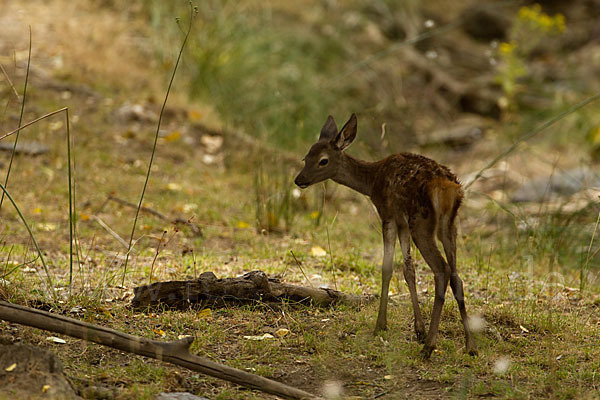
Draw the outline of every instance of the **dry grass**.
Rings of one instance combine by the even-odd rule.
[[[234,157],[227,139],[214,164],[204,162],[211,153],[194,124],[215,118],[210,106],[185,103],[169,108],[145,205],[168,215],[191,217],[204,229],[202,238],[142,213],[132,265],[123,289],[120,285],[124,247],[91,217],[99,217],[123,238],[127,237],[135,211],[106,200],[109,194],[134,202],[143,182],[155,122],[119,119],[117,110],[126,102],[144,105],[145,109],[157,113],[155,88],[163,81],[154,64],[141,61],[149,54],[138,38],[141,22],[92,5],[67,7],[64,0],[50,2],[7,2],[0,5],[0,15],[18,18],[7,31],[19,55],[29,20],[34,31],[34,57],[41,69],[28,100],[26,120],[65,105],[72,106],[75,141],[77,207],[79,214],[79,262],[75,272],[73,296],[68,297],[68,221],[64,135],[56,120],[45,121],[23,132],[22,141],[39,140],[51,150],[40,157],[17,156],[10,190],[25,213],[51,263],[50,270],[62,298],[52,310],[146,337],[173,339],[184,333],[197,336],[193,350],[210,358],[319,393],[326,381],[341,382],[345,394],[362,398],[467,398],[489,396],[504,398],[598,398],[600,349],[599,286],[597,264],[592,264],[585,292],[579,291],[578,251],[565,251],[564,240],[576,238],[575,245],[588,249],[589,241],[579,240],[577,234],[591,232],[597,214],[592,206],[569,222],[513,207],[500,192],[495,203],[471,193],[461,213],[460,266],[467,291],[469,311],[488,323],[479,336],[480,357],[472,358],[464,354],[462,332],[456,308],[449,294],[441,322],[439,347],[430,362],[420,361],[412,327],[412,313],[402,278],[393,279],[390,330],[377,339],[371,335],[375,317],[375,305],[359,310],[283,306],[274,309],[262,305],[206,311],[137,313],[128,308],[133,286],[147,283],[157,246],[161,249],[154,265],[155,280],[186,279],[206,270],[227,277],[258,268],[289,281],[308,284],[289,252],[293,250],[311,281],[333,286],[332,259],[339,289],[355,293],[377,293],[381,245],[378,221],[367,200],[335,185],[328,185],[322,223],[316,227],[313,214],[319,207],[312,197],[322,198],[322,185],[297,200],[297,211],[290,232],[277,234],[255,230],[254,162],[262,160],[276,174],[292,176],[293,170],[276,160],[237,149]],[[18,341],[28,341],[59,353],[69,375],[81,379],[81,387],[90,382],[115,389],[115,398],[150,398],[160,391],[186,390],[213,398],[269,398],[201,375],[69,338],[64,346],[47,343],[47,333],[0,322],[0,334]],[[12,210],[6,204],[2,209],[0,230],[0,276],[16,263],[32,259],[31,243]],[[514,186],[531,173],[552,170],[553,164],[572,165],[572,158],[555,159],[551,149],[531,147],[507,159],[499,177]],[[0,296],[15,302],[40,306],[50,301],[41,284],[38,264],[3,277]],[[476,155],[493,154],[502,140],[489,139],[467,153],[427,150],[463,174],[473,171]],[[417,256],[418,284],[426,318],[431,310],[433,280],[424,262]],[[275,332],[279,328],[290,329],[290,336],[269,341],[248,341],[244,336]],[[46,78],[69,77],[61,90],[41,85]],[[332,251],[332,258],[311,256],[314,245]],[[518,223],[527,216],[536,219],[535,230],[524,230]],[[15,104],[10,104],[0,126],[10,127]],[[95,93],[70,90],[68,85],[89,84]],[[8,69],[17,87],[23,66],[20,60],[16,71]],[[228,159],[246,160],[245,164],[224,166]],[[548,229],[566,223],[566,231],[557,233]],[[485,179],[477,189],[484,192],[492,182]],[[2,48],[2,64],[11,53]],[[502,370],[499,359],[511,362]],[[53,63],[62,54],[62,67]],[[160,240],[166,229],[167,245]],[[517,214],[506,213],[498,204]]]

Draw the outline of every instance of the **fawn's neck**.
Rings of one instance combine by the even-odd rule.
[[[370,197],[373,189],[373,180],[376,168],[376,163],[357,159],[347,154],[343,153],[342,164],[338,170],[337,174],[331,179],[336,182],[359,192]]]

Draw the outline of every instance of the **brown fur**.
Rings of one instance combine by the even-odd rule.
[[[464,327],[467,351],[472,354],[476,352],[472,336],[468,328],[468,319],[464,302],[463,285],[456,268],[456,231],[455,220],[464,195],[457,177],[446,167],[424,156],[410,153],[395,154],[376,162],[361,161],[343,152],[356,137],[357,118],[353,115],[338,133],[333,117],[329,117],[322,130],[320,140],[312,146],[305,158],[305,166],[294,181],[302,188],[327,179],[331,179],[370,197],[381,218],[384,246],[384,255],[382,269],[382,287],[376,331],[387,328],[387,298],[393,266],[394,250],[397,236],[400,242],[404,258],[404,276],[410,291],[415,320],[415,331],[419,339],[425,342],[423,355],[429,357],[435,347],[439,322],[447,288],[449,282],[456,298]],[[410,242],[411,238],[434,273],[435,287],[435,298],[429,331],[426,337],[416,290],[415,274],[410,253]],[[446,259],[441,254],[436,243],[436,236],[442,243]]]

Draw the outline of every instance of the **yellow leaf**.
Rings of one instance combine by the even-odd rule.
[[[290,331],[289,330],[284,328],[279,328],[275,333],[277,337],[282,338],[289,334]]]
[[[314,211],[310,213],[310,218],[314,220],[315,219],[316,219],[320,216],[320,212],[318,211]]]
[[[313,246],[310,252],[312,257],[324,257],[328,254],[327,253],[322,247],[318,246]]]
[[[6,373],[7,372],[11,372],[16,368],[17,364],[15,363],[14,363],[9,366],[10,367],[5,368]]]
[[[201,318],[211,318],[212,316],[212,310],[208,308],[206,308],[198,312],[198,317]]]
[[[33,213],[36,214],[41,214],[42,210],[40,207],[36,207],[35,209],[34,207]]]
[[[182,190],[182,186],[180,184],[173,182],[171,182],[166,185],[167,189],[171,191],[180,191]]]
[[[595,146],[600,145],[600,125],[598,125],[591,130],[588,136],[591,143],[591,144]]]
[[[152,328],[152,331],[157,334],[161,336],[161,337],[165,337],[166,335],[166,334],[162,329],[158,329]]]
[[[80,213],[80,217],[81,221],[88,221],[90,219],[90,215],[84,213]]]
[[[163,138],[165,142],[174,142],[180,139],[181,137],[181,132],[177,131],[174,131],[170,133]]]
[[[197,121],[201,119],[202,115],[199,111],[194,110],[190,110],[189,112],[188,110],[188,119],[193,122]]]
[[[247,222],[243,221],[238,221],[237,223],[237,227],[241,229],[245,229],[249,228],[249,224]]]
[[[51,387],[50,385],[46,384],[47,385],[43,385],[42,390],[43,393],[46,393]]]

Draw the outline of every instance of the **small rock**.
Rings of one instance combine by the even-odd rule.
[[[585,168],[577,168],[557,173],[549,176],[536,178],[529,181],[522,185],[510,199],[514,202],[544,202],[550,198],[554,198],[562,196],[569,196],[588,188],[600,186],[600,176],[590,169]]]
[[[140,104],[134,104],[126,103],[116,110],[115,114],[121,121],[126,122],[136,121],[141,122],[153,122],[157,120],[156,114],[151,110]]]
[[[47,153],[50,149],[41,143],[33,141],[25,141],[19,140],[15,152],[17,154],[30,155],[35,156]],[[13,152],[14,141],[7,141],[5,142],[0,142],[0,151],[6,151]]]

